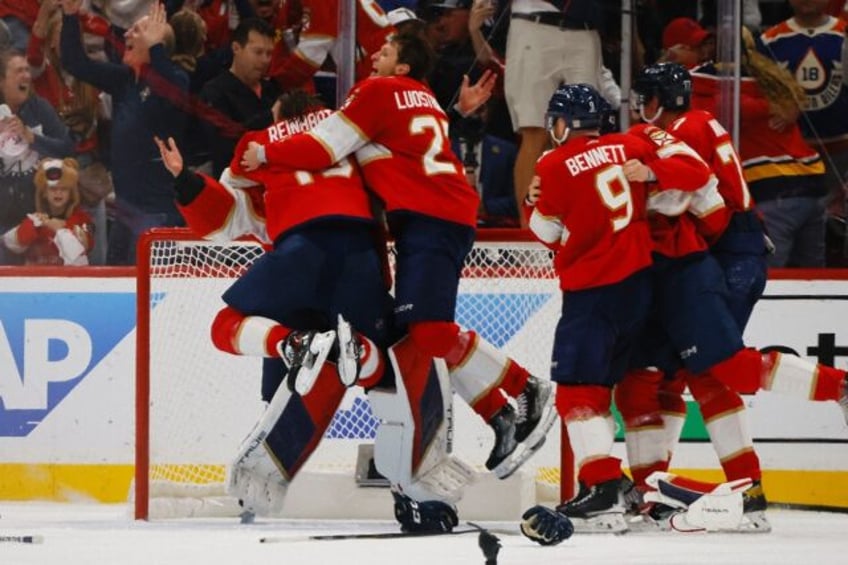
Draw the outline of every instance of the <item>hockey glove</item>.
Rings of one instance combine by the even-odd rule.
[[[556,511],[543,506],[537,505],[527,510],[522,516],[523,520],[520,526],[521,532],[530,539],[544,546],[555,545],[571,537],[574,531],[574,526],[568,517]]]
[[[400,493],[392,492],[395,501],[394,505],[395,517],[401,525],[401,532],[451,532],[458,523],[458,518],[455,508],[443,502],[437,501],[430,501],[418,502]]]

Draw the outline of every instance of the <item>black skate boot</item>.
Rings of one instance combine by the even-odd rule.
[[[517,411],[516,428],[516,440],[530,446],[535,446],[539,441],[544,439],[548,431],[553,424],[556,416],[553,400],[554,387],[550,381],[546,381],[530,376],[523,390],[516,398]]]
[[[743,501],[743,518],[740,527],[740,531],[750,532],[767,533],[771,531],[771,526],[765,514],[768,503],[760,480],[755,480],[749,488],[742,493]]]
[[[553,401],[553,386],[550,381],[546,381],[530,376],[523,390],[515,399],[516,406],[515,417],[515,439],[518,445],[511,455],[494,469],[495,474],[502,479],[509,477],[526,461],[544,445],[546,435],[556,420],[556,412]]]
[[[620,486],[621,479],[615,479],[587,487],[582,481],[578,494],[571,500],[558,506],[556,510],[570,518],[575,528],[575,532],[590,533],[621,533],[627,531],[628,527],[624,517],[625,508]]]
[[[506,462],[515,451],[518,445],[516,438],[516,411],[510,404],[506,404],[489,422],[495,436],[494,446],[485,464],[486,468],[492,471],[500,478],[504,478],[499,472],[499,467]]]

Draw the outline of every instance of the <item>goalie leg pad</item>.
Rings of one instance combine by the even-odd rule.
[[[280,386],[263,414],[242,444],[234,461],[228,470],[227,493],[240,498],[245,509],[261,516],[274,516],[280,513],[288,484],[302,467],[318,445],[344,396],[345,389],[339,381],[332,366],[327,364],[322,369],[310,394],[304,397],[292,392],[286,386]]]
[[[374,454],[376,468],[402,493],[417,501],[435,500],[452,504],[461,497],[462,490],[473,476],[473,471],[466,463],[451,455],[453,428],[452,395],[444,362],[421,353],[410,340],[406,339],[389,349],[389,359],[395,375],[395,390],[375,389],[368,391],[368,397],[375,415],[381,420],[376,436]]]

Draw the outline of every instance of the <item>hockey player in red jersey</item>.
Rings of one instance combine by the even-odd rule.
[[[688,214],[673,221],[681,223],[692,222],[703,243],[672,238],[672,244],[658,246],[658,317],[649,331],[644,356],[616,391],[616,401],[625,421],[631,470],[638,485],[642,486],[653,471],[666,471],[686,414],[681,392],[685,382],[700,406],[728,481],[752,479],[753,485],[742,496],[744,518],[733,529],[762,532],[771,529],[763,513],[767,504],[760,483],[760,468],[744,414],[744,403],[738,393],[755,393],[759,388],[801,394],[815,400],[839,400],[844,405],[845,372],[775,352],[764,355],[743,345],[742,332],[765,282],[765,241],[738,163],[738,157],[726,133],[707,112],[689,111],[691,81],[688,72],[676,64],[658,64],[642,70],[634,83],[635,99],[634,112],[690,142],[714,169],[719,179],[719,188],[731,213],[728,226],[720,231]],[[673,378],[683,366],[685,381]],[[644,367],[657,367],[671,380],[664,380],[662,373]],[[703,255],[708,242],[712,243],[710,255]],[[650,127],[640,126],[642,132],[651,132]]]
[[[603,105],[600,94],[588,84],[560,86],[550,100],[545,123],[556,148],[541,157],[536,166],[537,183],[531,189],[526,211],[530,211],[529,226],[539,240],[554,251],[554,266],[560,279],[564,308],[556,329],[550,376],[557,384],[556,407],[567,428],[578,471],[580,490],[576,498],[551,509],[538,505],[525,512],[521,528],[525,536],[544,545],[559,543],[591,518],[592,504],[617,496],[621,475],[621,461],[611,455],[615,430],[610,408],[613,388],[624,376],[636,337],[640,336],[652,302],[651,259],[652,244],[647,211],[648,205],[671,214],[684,212],[692,192],[710,185],[710,173],[704,163],[685,149],[664,151],[641,138],[625,134],[599,135]],[[604,516],[606,532],[626,531],[622,509],[607,503]],[[627,180],[630,169],[647,166],[659,190],[649,189],[646,182]]]
[[[378,347],[386,347],[389,341],[391,300],[383,274],[383,262],[377,246],[379,226],[375,221],[355,162],[348,158],[321,172],[290,171],[258,172],[246,177],[236,177],[226,170],[220,183],[209,177],[185,170],[174,143],[157,140],[166,166],[175,175],[179,205],[189,224],[207,236],[253,235],[273,242],[273,249],[255,262],[222,296],[226,305],[212,322],[212,340],[219,349],[234,354],[264,356],[263,397],[270,405],[246,440],[229,471],[228,491],[240,499],[246,510],[263,515],[276,514],[280,511],[287,487],[319,443],[349,385],[373,386],[383,373]],[[287,94],[282,106],[284,118],[262,131],[246,134],[249,138],[264,141],[311,128],[330,113],[302,91]],[[287,367],[289,371],[290,386],[280,386]],[[354,340],[347,322],[354,324],[359,332]]]
[[[479,196],[467,183],[461,164],[451,150],[445,113],[423,81],[433,62],[433,51],[423,38],[410,34],[398,34],[372,56],[374,75],[354,86],[342,108],[307,134],[293,136],[268,145],[242,144],[235,152],[245,170],[294,166],[310,170],[321,169],[354,152],[362,168],[366,184],[383,202],[397,253],[395,288],[395,314],[397,323],[407,330],[410,341],[423,353],[446,361],[456,391],[488,422],[495,432],[495,446],[485,465],[503,479],[539,448],[555,417],[550,383],[534,377],[472,331],[460,328],[453,320],[462,264],[473,243]],[[518,410],[507,402],[507,395],[516,399]]]
[[[321,68],[328,56],[332,57],[337,63],[341,62],[338,43],[339,27],[339,0],[301,0],[304,20],[297,45],[293,51],[282,56],[275,56],[272,60],[269,76],[277,81],[283,89],[306,88],[313,75]],[[395,30],[388,20],[383,10],[375,0],[356,0],[356,26],[355,79],[360,80],[369,76],[370,72],[369,55],[377,50]]]
[[[297,183],[285,182],[292,173],[263,171],[250,175],[254,180],[233,175],[228,169],[222,176],[220,183],[201,175],[191,175],[184,172],[179,151],[159,141],[162,157],[174,174],[181,178],[178,182],[180,209],[191,227],[206,238],[227,240],[246,235],[264,242],[270,241],[287,223],[280,218],[297,218],[299,213],[318,214],[317,222],[321,212],[336,220],[335,227],[341,229],[345,226],[332,212],[343,208],[332,199],[311,210],[300,204],[328,196],[325,191],[315,192],[319,187],[303,188],[314,177],[320,186],[320,178],[345,177],[345,166],[336,165],[318,175],[304,171],[294,173]],[[395,514],[405,531],[449,530],[457,524],[456,512],[451,503],[461,493],[462,481],[468,479],[471,471],[437,441],[431,440],[423,457],[419,459],[414,484],[407,486],[405,493],[395,492]],[[235,353],[275,355],[283,349],[280,343],[286,329],[274,320],[256,316],[245,317],[227,307],[217,318],[213,330],[219,348]],[[292,471],[286,467],[286,481],[269,480],[277,476],[270,468],[253,477],[246,485],[261,485],[258,492],[254,489],[240,495],[254,500],[260,513],[274,513],[283,499]],[[282,406],[278,396],[288,401],[288,391],[277,392],[283,370],[274,358],[267,358],[263,381],[263,397],[271,403],[256,432],[244,442],[249,447],[254,436],[269,427],[278,428],[274,418]],[[321,109],[295,119],[282,120],[264,131],[248,135],[249,139],[265,142],[310,129],[328,113]],[[362,358],[359,384],[372,388],[382,373],[384,358],[366,342]],[[390,452],[398,447],[389,433],[383,435],[379,429],[374,449]],[[403,470],[377,468],[396,484],[404,484]],[[481,93],[472,88],[463,91],[462,100],[472,106]],[[379,388],[366,391],[373,407],[379,404],[381,395]],[[265,195],[265,185],[256,183],[266,183],[279,193],[275,200]],[[310,443],[297,461],[304,461],[315,445]],[[327,291],[334,282],[329,280],[315,292]],[[266,226],[265,216],[266,204],[273,207]],[[239,343],[233,346],[228,338],[232,335],[239,335]],[[284,232],[276,240],[279,244],[290,232]],[[315,393],[302,396],[316,402]],[[382,241],[374,247],[382,255]],[[299,428],[292,425],[290,435]],[[395,425],[380,426],[392,430]],[[433,419],[431,410],[425,417]],[[266,443],[274,456],[273,446]],[[442,402],[449,407],[449,399]],[[339,387],[330,387],[331,392]]]
[[[740,162],[729,136],[714,117],[707,112],[689,109],[690,75],[684,67],[675,63],[660,63],[641,69],[634,86],[634,109],[643,121],[668,131],[694,149],[710,166],[718,181],[718,190],[726,204],[724,215],[712,214],[716,221],[706,222],[690,216],[674,221],[697,229],[698,241],[712,244],[709,248],[725,274],[726,298],[733,318],[740,329],[746,324],[754,305],[765,285],[766,275],[764,234],[742,174]],[[748,429],[744,403],[738,393],[708,374],[694,378],[690,372],[682,370],[666,374],[654,369],[641,368],[630,372],[616,391],[616,403],[623,415],[631,474],[639,490],[647,490],[646,479],[653,471],[666,471],[686,417],[686,405],[681,395],[687,385],[701,409],[728,480],[747,479],[759,481],[761,470]],[[679,256],[701,252],[701,243],[687,249],[681,246]],[[666,258],[676,256],[665,251]]]

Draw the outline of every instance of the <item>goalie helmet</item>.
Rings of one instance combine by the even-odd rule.
[[[598,129],[603,119],[602,110],[602,98],[595,88],[587,84],[568,84],[559,86],[549,101],[545,119],[546,130],[552,131],[558,118],[562,118],[570,130]]]
[[[639,72],[634,81],[632,90],[638,95],[633,105],[634,109],[640,108],[653,99],[657,98],[661,107],[672,111],[689,109],[690,104],[692,81],[691,76],[685,67],[677,63],[665,62],[646,66]]]

